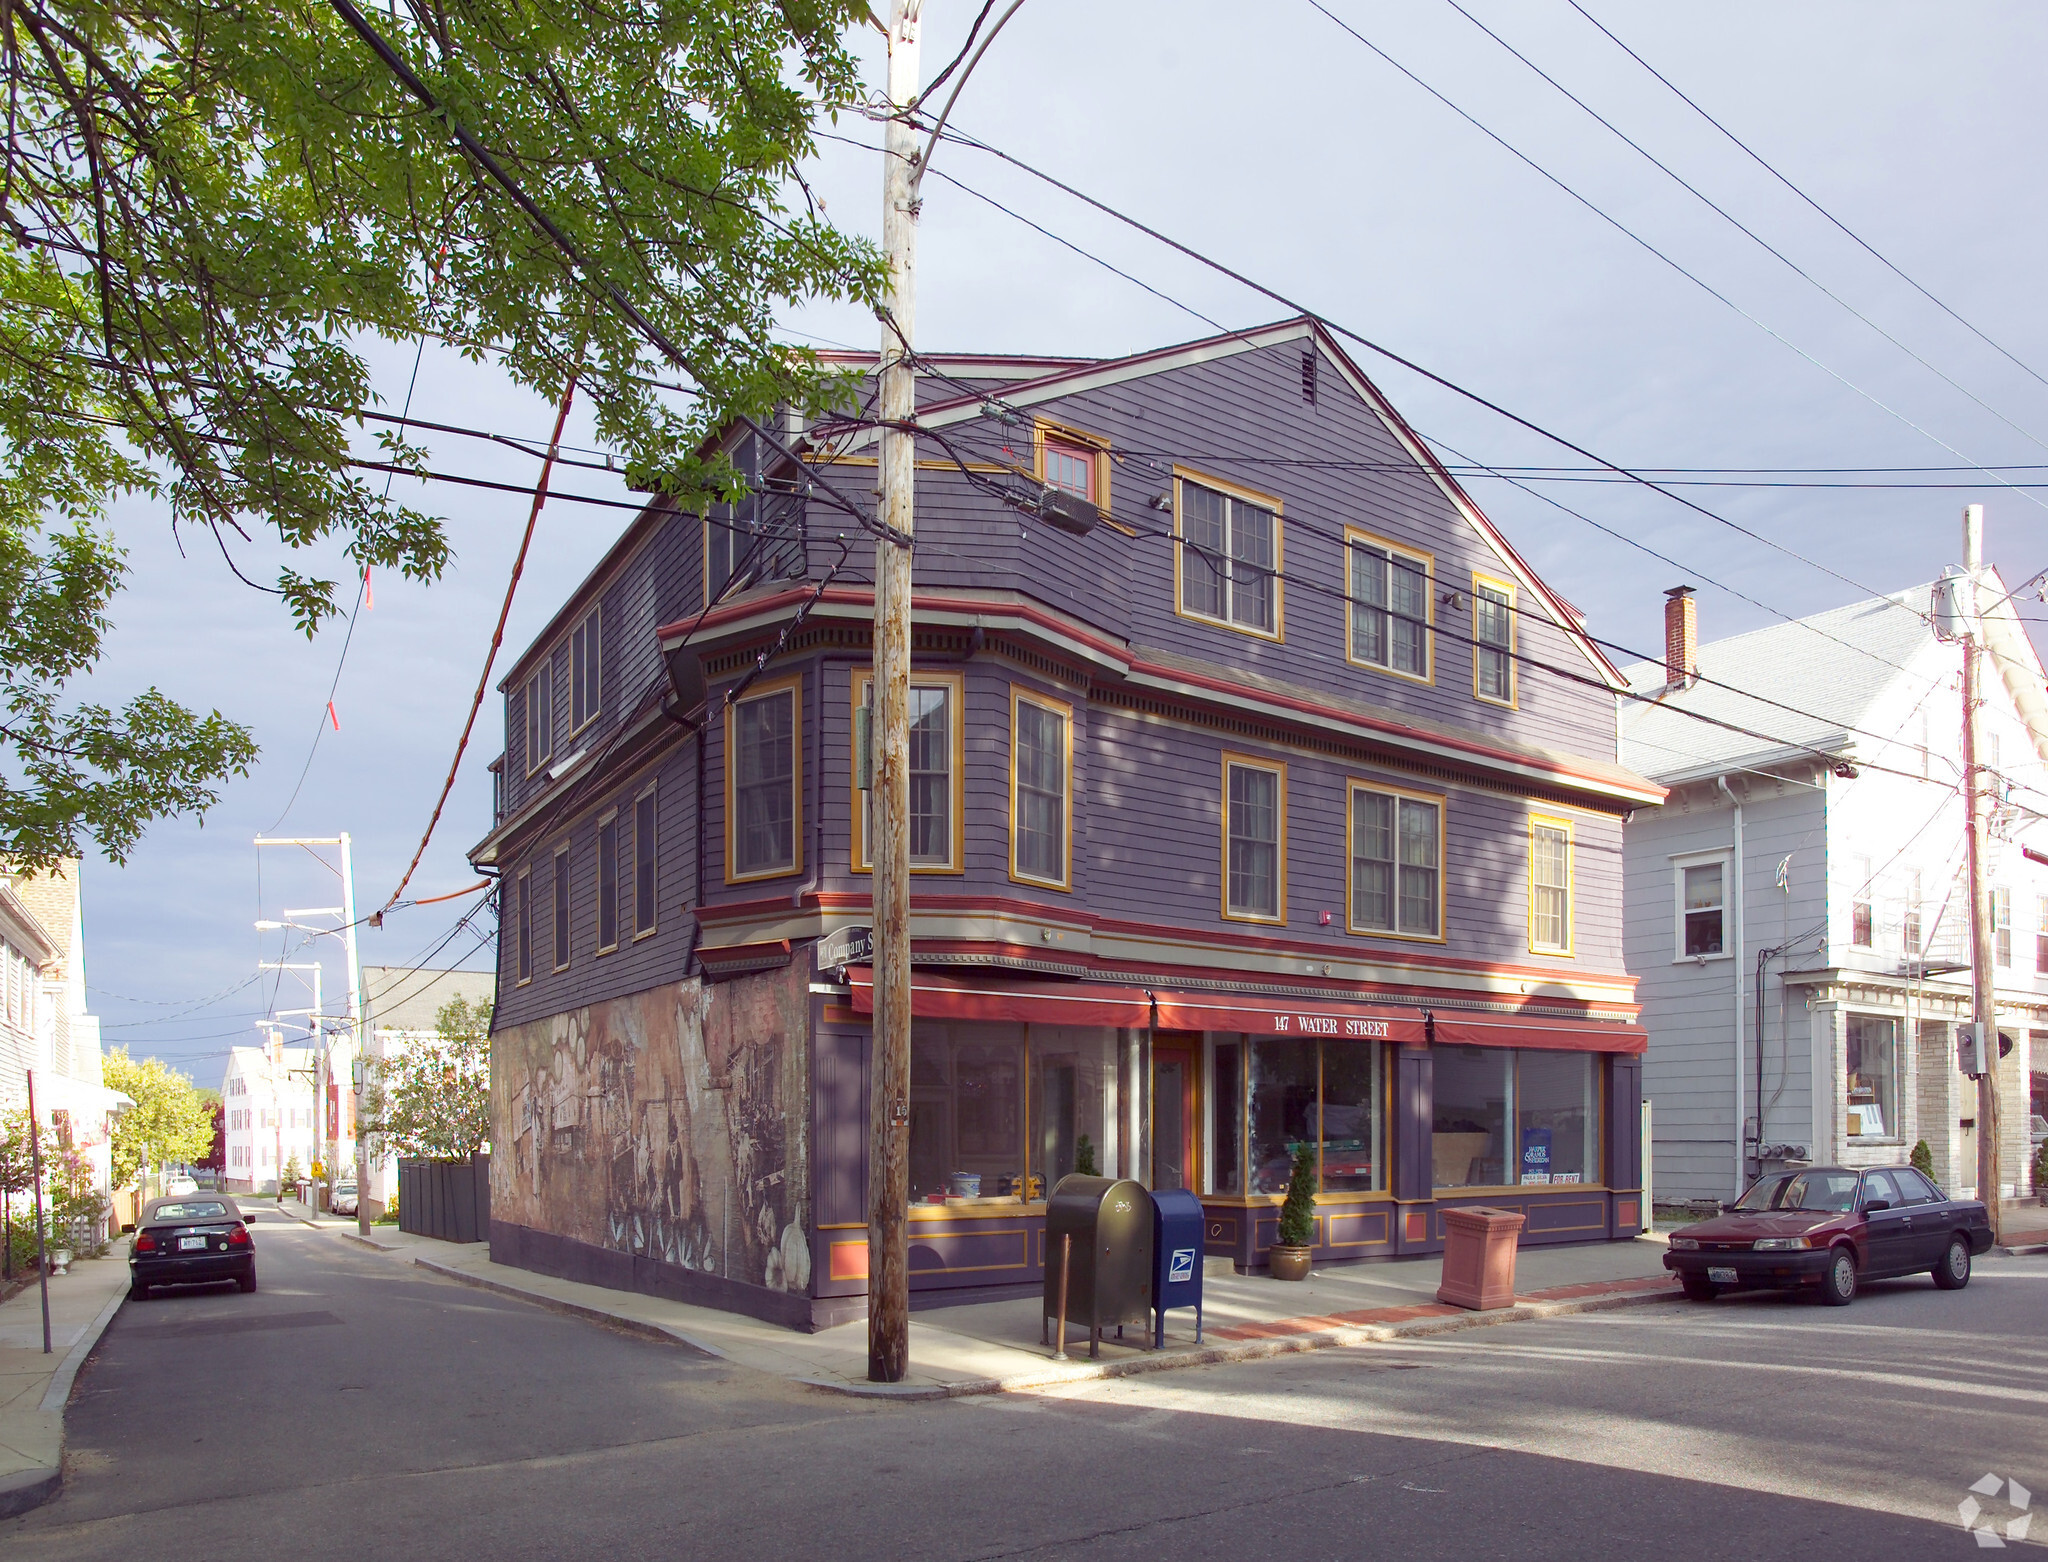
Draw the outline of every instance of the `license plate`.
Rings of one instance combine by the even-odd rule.
[[[181,1251],[192,1250],[205,1250],[208,1245],[208,1240],[203,1236],[188,1236],[179,1238],[179,1247]]]
[[[1707,1275],[1710,1282],[1720,1284],[1733,1284],[1738,1282],[1738,1271],[1732,1267],[1717,1266],[1708,1268]]]

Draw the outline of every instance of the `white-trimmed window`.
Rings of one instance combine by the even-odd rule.
[[[1444,799],[1355,780],[1348,785],[1347,852],[1349,861],[1347,926],[1352,933],[1439,940],[1443,937],[1441,870],[1443,853]]]
[[[614,951],[619,941],[619,880],[620,826],[618,810],[613,809],[600,816],[598,827],[596,890],[597,953],[601,955]]]
[[[1071,887],[1072,764],[1072,708],[1065,703],[1013,685],[1011,693],[1011,879],[1065,890]]]
[[[571,733],[579,731],[598,715],[600,708],[600,645],[601,607],[594,607],[571,631],[570,649],[572,721]]]
[[[1475,575],[1473,582],[1474,693],[1478,699],[1514,706],[1516,702],[1514,662],[1515,637],[1515,588],[1507,583]]]
[[[656,785],[651,783],[639,793],[634,802],[633,844],[634,864],[633,893],[635,939],[656,932],[658,919],[658,814]]]
[[[552,697],[552,658],[545,660],[525,682],[524,705],[526,737],[525,772],[530,775],[542,768],[552,758],[553,722]]]
[[[1568,955],[1573,951],[1572,891],[1573,881],[1573,827],[1568,819],[1532,815],[1529,827],[1530,948],[1533,952]]]
[[[1860,948],[1871,948],[1874,943],[1874,916],[1873,889],[1875,870],[1872,858],[1867,855],[1855,855],[1851,860],[1854,881],[1851,886],[1851,945]]]
[[[1411,552],[1356,530],[1347,532],[1349,619],[1349,656],[1353,662],[1425,681],[1432,677],[1431,586],[1432,561],[1428,555]]]
[[[728,708],[726,713],[727,775],[727,882],[735,882],[796,872],[801,868],[801,813],[799,748],[801,676],[758,687]]]
[[[1725,926],[1730,874],[1728,854],[1698,854],[1674,859],[1674,959],[1685,960],[1726,957]]]
[[[1180,613],[1278,640],[1283,629],[1279,573],[1283,565],[1279,503],[1181,475],[1176,480],[1176,528],[1181,540],[1178,550],[1178,605]]]
[[[936,873],[964,870],[964,680],[961,674],[913,671],[909,681],[910,860],[913,871]],[[872,793],[858,788],[856,774],[853,795],[853,864],[856,872],[871,871]],[[852,704],[855,711],[872,706],[873,674],[856,671],[852,681]]]
[[[1285,764],[1226,754],[1223,759],[1223,915],[1230,919],[1284,924],[1286,909],[1286,768]]]

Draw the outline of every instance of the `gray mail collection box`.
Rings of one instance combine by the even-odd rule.
[[[1059,1314],[1063,1248],[1070,1253],[1065,1315],[1088,1326],[1091,1357],[1098,1357],[1103,1329],[1130,1323],[1149,1326],[1152,1301],[1154,1215],[1150,1196],[1138,1182],[1077,1175],[1061,1178],[1048,1200],[1046,1222],[1045,1283],[1042,1338],[1049,1342],[1051,1326]],[[1061,1239],[1072,1238],[1069,1250]]]
[[[1196,1343],[1201,1341],[1205,1214],[1198,1197],[1188,1190],[1155,1190],[1150,1196],[1154,1212],[1154,1346],[1162,1349],[1165,1335],[1165,1313],[1168,1309],[1191,1306],[1196,1310]]]

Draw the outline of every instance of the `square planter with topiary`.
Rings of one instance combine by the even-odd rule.
[[[1279,1215],[1277,1240],[1269,1249],[1269,1268],[1274,1279],[1302,1281],[1309,1273],[1314,1232],[1316,1153],[1313,1143],[1303,1142],[1295,1147],[1288,1190]]]

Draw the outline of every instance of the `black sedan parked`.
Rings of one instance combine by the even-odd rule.
[[[234,1281],[244,1293],[257,1289],[253,1242],[244,1217],[233,1200],[220,1195],[200,1194],[155,1199],[145,1205],[130,1241],[130,1299],[144,1300],[153,1286]]]
[[[1943,1289],[1960,1289],[1969,1282],[1972,1258],[1993,1243],[1986,1208],[1980,1201],[1949,1199],[1933,1181],[1909,1167],[1877,1168],[1816,1167],[1763,1177],[1716,1218],[1673,1232],[1663,1264],[1679,1275],[1687,1297],[1706,1301],[1722,1290],[1813,1287],[1829,1305],[1847,1305],[1863,1280],[1926,1273]]]

